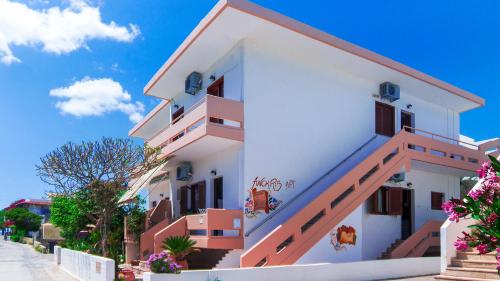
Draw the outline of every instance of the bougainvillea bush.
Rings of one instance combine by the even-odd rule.
[[[443,209],[449,217],[449,220],[457,222],[464,217],[469,216],[476,220],[476,223],[470,226],[471,230],[470,233],[463,231],[454,244],[457,250],[463,251],[469,248],[475,248],[480,254],[484,254],[495,251],[497,256],[497,269],[500,269],[500,222],[499,218],[500,210],[500,162],[495,158],[490,156],[491,163],[484,163],[478,171],[481,185],[473,189],[462,199],[452,199],[442,205]]]
[[[182,266],[178,264],[174,261],[174,258],[170,256],[167,252],[164,251],[158,254],[154,254],[150,255],[147,261],[147,263],[152,273],[180,273]]]

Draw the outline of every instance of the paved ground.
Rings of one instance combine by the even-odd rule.
[[[400,281],[404,280],[411,281],[435,281],[434,276],[420,276],[418,277],[407,278],[397,279],[390,279],[388,280],[395,281]]]
[[[29,246],[4,240],[0,238],[0,280],[11,281],[74,281],[78,280],[71,277],[71,276],[57,267],[53,261],[53,255],[49,254],[45,255],[37,252]]]

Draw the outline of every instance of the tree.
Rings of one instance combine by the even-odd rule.
[[[463,199],[453,199],[443,204],[443,209],[449,215],[449,220],[458,222],[460,219],[471,216],[476,222],[470,226],[471,230],[468,234],[465,230],[454,244],[457,250],[465,250],[470,247],[475,248],[482,254],[497,250],[498,269],[500,269],[500,172],[500,162],[495,158],[490,156],[491,163],[484,163],[478,172],[481,180],[480,186],[471,190]]]
[[[84,204],[79,204],[79,200],[82,200],[81,196],[74,195],[76,196],[56,196],[52,198],[51,213],[51,217],[50,219],[53,224],[61,229],[61,236],[65,238],[66,242],[71,244],[77,239],[78,233],[88,224],[92,222],[86,215],[87,210],[82,208]]]
[[[58,148],[41,158],[40,163],[36,168],[41,180],[55,188],[52,192],[64,196],[75,196],[79,198],[77,202],[79,208],[86,211],[85,216],[96,226],[95,230],[100,231],[100,242],[102,255],[108,256],[109,236],[113,217],[119,210],[118,201],[119,197],[127,187],[128,181],[163,163],[166,159],[160,159],[160,149],[147,146],[143,148],[133,144],[130,139],[123,139],[103,138],[99,141],[85,142],[78,144],[70,142]]]
[[[23,231],[27,232],[32,231],[37,231],[40,229],[42,217],[36,214],[35,214],[24,208],[15,208],[8,210],[5,214],[6,218],[14,223],[17,231]]]

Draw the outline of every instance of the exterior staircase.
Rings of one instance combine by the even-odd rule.
[[[457,257],[452,259],[451,265],[447,267],[446,272],[435,277],[436,280],[451,280],[474,281],[483,281],[500,280],[500,276],[496,268],[497,264],[495,253],[490,253],[482,255],[475,251],[469,250],[464,252],[458,252]]]
[[[382,255],[379,259],[387,259],[400,258],[430,256],[439,256],[440,250],[439,252],[440,243],[439,239],[440,233],[440,226],[444,222],[432,220],[427,222],[418,230],[405,240],[396,240]],[[437,248],[437,254],[435,253]]]
[[[306,205],[287,219],[286,221],[275,228],[242,255],[240,262],[241,267],[251,267],[292,264],[296,261],[348,215],[371,196],[375,191],[395,173],[399,172],[403,167],[409,171],[413,160],[450,167],[462,170],[475,171],[481,162],[486,160],[486,147],[471,146],[467,147],[460,145],[459,141],[412,128],[405,128],[339,179],[334,182]]]
[[[391,259],[391,252],[404,242],[404,240],[398,239],[396,239],[381,255],[378,259]]]
[[[238,268],[240,265],[240,258],[241,256],[244,252],[244,250],[237,249],[229,251],[220,261],[219,261],[215,267],[215,268],[219,269],[224,268]]]

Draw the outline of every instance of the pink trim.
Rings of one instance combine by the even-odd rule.
[[[422,257],[429,247],[436,246],[440,246],[440,241],[439,236],[434,236],[433,233],[440,233],[440,228],[444,221],[438,221],[432,220],[425,223],[419,230],[414,233],[398,246],[392,250],[389,254],[391,258],[421,257]]]
[[[191,235],[191,239],[196,241],[196,247],[200,248],[221,249],[243,249],[243,212],[240,210],[214,209],[210,208],[206,210],[206,214],[202,214],[185,216],[181,218],[172,224],[157,232],[154,236],[154,249],[155,253],[161,252],[162,250],[161,246],[164,239],[171,236],[187,235],[190,230],[205,230],[207,235]],[[212,230],[236,230],[239,232],[238,236],[212,236]],[[235,219],[240,219],[240,227],[236,229],[233,225]]]
[[[150,112],[138,123],[129,131],[128,135],[131,136],[141,128],[151,119],[160,111],[167,106],[170,102],[170,100],[162,100],[160,104],[159,104]]]
[[[222,98],[208,95],[187,111],[182,118],[169,125],[150,139],[147,143],[153,147],[162,147],[162,154],[166,156],[170,155],[178,150],[207,135],[230,139],[242,142],[244,137],[243,132],[243,113],[244,107],[242,102]],[[209,122],[210,117],[238,122],[240,126],[231,126]],[[182,134],[182,137],[176,138]]]
[[[192,32],[181,45],[153,77],[143,90],[146,95],[158,81],[193,43],[224,10],[229,7],[262,19],[326,44],[339,49],[389,68],[439,88],[466,99],[475,103],[479,106],[486,104],[484,99],[469,92],[416,70],[386,57],[353,44],[324,32],[273,11],[244,0],[221,0],[217,4]]]
[[[474,171],[479,167],[481,161],[486,159],[483,151],[471,149],[458,145],[440,141],[402,130],[395,136],[329,187],[297,213],[275,229],[244,253],[240,259],[241,267],[253,267],[257,265],[281,265],[292,264],[296,261],[348,215],[369,198],[391,176],[413,160],[436,164],[463,170]],[[324,214],[311,225],[306,224],[312,219],[322,213]],[[287,244],[285,248],[279,247],[291,237],[292,242]],[[282,250],[277,252],[278,247]],[[441,154],[436,153],[438,150]]]
[[[168,226],[169,226],[170,222],[167,218],[159,223],[150,228],[142,234],[141,233],[140,240],[140,253],[139,253],[143,261],[144,259],[145,261],[145,253],[151,254],[155,252],[154,243],[154,238],[157,233]]]

